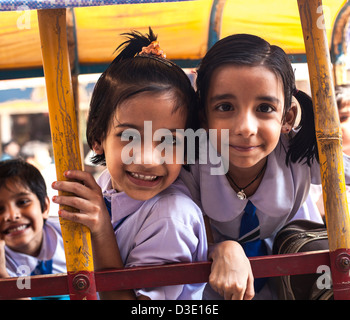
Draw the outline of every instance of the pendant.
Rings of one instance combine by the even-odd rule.
[[[245,193],[243,189],[237,193],[237,197],[241,200],[245,200],[247,198]]]

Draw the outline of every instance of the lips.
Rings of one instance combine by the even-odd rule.
[[[152,187],[156,185],[160,182],[162,177],[160,176],[143,173],[141,173],[131,172],[127,171],[127,175],[130,181],[134,184],[138,186],[147,187]]]
[[[20,224],[18,225],[14,225],[9,227],[5,229],[2,233],[6,235],[15,235],[20,233],[27,229],[29,226],[29,224]]]
[[[236,150],[243,152],[248,152],[253,150],[257,148],[257,146],[252,146],[236,145],[230,145],[230,147],[234,148]]]
[[[158,176],[152,175],[146,175],[132,172],[128,173],[133,177],[137,179],[143,180],[146,181],[153,181],[158,178]]]

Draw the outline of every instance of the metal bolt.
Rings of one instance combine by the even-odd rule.
[[[81,274],[79,274],[75,276],[73,280],[73,286],[76,290],[81,291],[86,290],[89,288],[90,284],[89,278],[85,275]]]
[[[339,269],[344,272],[348,271],[350,268],[350,256],[346,253],[340,253],[336,259],[336,264]]]

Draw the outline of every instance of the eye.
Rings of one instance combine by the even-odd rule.
[[[216,110],[223,112],[232,111],[233,109],[232,105],[224,103],[221,104],[215,107],[215,111]]]
[[[133,141],[142,139],[140,134],[137,130],[131,129],[127,129],[117,134],[117,136],[121,138],[121,141]]]
[[[266,103],[262,103],[264,104],[260,104],[257,108],[257,111],[265,113],[269,113],[275,111],[275,108],[271,105]]]
[[[172,145],[176,145],[180,143],[180,139],[175,135],[166,135],[168,136],[164,136],[161,138],[161,142],[165,142],[167,144]]]
[[[339,118],[341,123],[345,122],[349,119],[350,115],[350,113],[348,112],[339,112]]]
[[[347,121],[349,117],[347,116],[341,116],[340,119],[341,124],[342,122],[346,122]]]
[[[19,199],[16,201],[16,205],[19,207],[23,207],[28,206],[31,202],[31,200],[26,198],[21,198],[23,199]]]

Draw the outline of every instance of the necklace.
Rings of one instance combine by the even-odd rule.
[[[242,188],[237,185],[229,174],[229,173],[226,174],[228,178],[233,184],[234,186],[240,190],[237,194],[237,197],[241,200],[245,200],[247,197],[244,191],[244,189],[248,188],[251,184],[252,184],[261,176],[265,169],[267,165],[267,160],[264,165],[257,175],[249,184]]]

